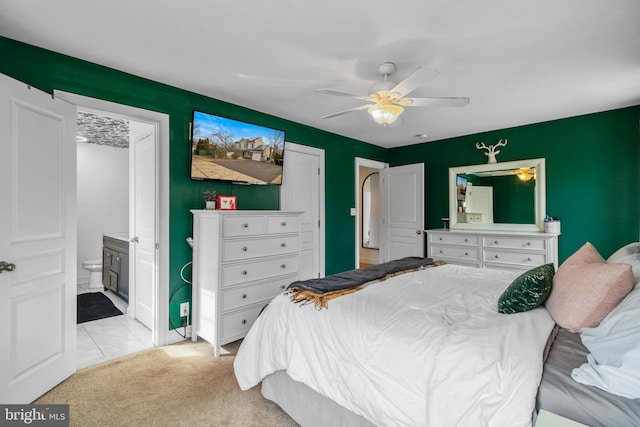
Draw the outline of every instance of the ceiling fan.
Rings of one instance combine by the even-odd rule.
[[[361,96],[341,91],[325,88],[317,89],[318,92],[330,95],[349,97],[370,102],[363,105],[324,116],[323,119],[330,118],[356,111],[367,110],[375,122],[385,126],[393,124],[403,112],[405,107],[462,107],[468,104],[471,99],[463,97],[439,97],[407,98],[409,94],[419,87],[421,83],[440,74],[436,70],[420,67],[398,84],[388,79],[396,69],[395,63],[385,62],[378,66],[378,73],[383,76],[383,80],[375,83],[370,87],[368,96]]]

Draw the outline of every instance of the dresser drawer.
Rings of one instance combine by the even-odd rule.
[[[231,216],[223,216],[223,236],[226,237],[243,236],[263,234],[264,232],[264,217],[260,216],[246,216],[235,215]]]
[[[222,270],[222,287],[258,280],[266,278],[293,274],[298,272],[298,255],[293,256],[283,257],[266,260],[259,260],[243,263],[239,263],[223,265]]]
[[[267,219],[267,234],[284,233],[290,233],[299,231],[299,218],[296,216],[268,216]]]
[[[524,268],[531,268],[547,263],[545,253],[543,253],[510,252],[487,248],[484,252],[484,262],[491,263],[512,264],[521,266]]]
[[[480,238],[477,236],[461,234],[454,233],[448,232],[450,233],[430,234],[430,243],[447,244],[454,244],[461,245],[478,246],[480,242]]]
[[[480,261],[479,248],[475,247],[445,246],[447,245],[432,245],[431,250],[430,257],[436,260],[443,258],[454,258],[464,262],[466,260],[471,261]]]
[[[223,262],[232,261],[252,258],[273,255],[279,255],[298,251],[299,242],[298,235],[293,236],[287,236],[262,239],[230,240],[223,241]]]
[[[280,278],[268,282],[252,285],[223,290],[223,306],[222,310],[225,311],[236,309],[246,306],[252,305],[260,301],[270,300],[277,295],[285,290],[287,286],[295,280],[295,276],[291,276],[287,278]]]
[[[510,237],[494,236],[492,237],[488,236],[483,238],[483,243],[486,248],[505,248],[522,249],[541,250],[545,250],[545,241],[541,239],[531,239],[524,237]]]
[[[221,344],[227,343],[245,336],[248,331],[259,315],[264,306],[259,306],[246,310],[221,315]]]

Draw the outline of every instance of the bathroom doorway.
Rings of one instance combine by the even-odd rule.
[[[150,124],[112,115],[106,112],[77,108],[77,178],[78,294],[86,294],[77,303],[93,307],[95,293],[101,293],[109,299],[102,299],[107,306],[111,302],[118,310],[99,312],[95,307],[88,317],[98,319],[80,323],[77,329],[77,367],[81,368],[152,347],[153,310],[152,300],[155,230],[155,128]],[[146,156],[150,159],[139,159]]]
[[[97,249],[94,235],[93,251],[91,257],[99,250],[101,255],[103,233],[124,234],[129,242],[129,282],[128,301],[119,320],[123,327],[118,333],[129,346],[115,346],[99,350],[109,356],[122,350],[128,353],[152,346],[166,345],[170,339],[166,325],[168,321],[168,203],[168,115],[62,92],[56,92],[56,96],[77,106],[79,114],[92,114],[113,120],[128,122],[128,135],[120,144],[128,144],[129,148],[102,147],[92,146],[104,163],[109,156],[117,158],[122,163],[115,173],[105,180],[114,180],[116,185],[101,185],[94,181],[88,192],[95,197],[112,198],[117,205],[106,210],[114,219],[109,230],[102,229],[98,231]],[[119,307],[124,300],[111,291],[106,293]],[[82,249],[79,242],[78,253],[79,279],[83,258]],[[105,125],[97,134],[109,134],[109,128]],[[137,215],[141,205],[147,208],[143,216]],[[78,191],[84,185],[78,175]],[[78,224],[80,237],[81,218],[79,214]],[[107,149],[112,150],[109,155],[104,154]],[[79,209],[82,202],[79,195],[78,203]],[[103,336],[111,333],[102,331]],[[141,150],[133,149],[139,145]]]

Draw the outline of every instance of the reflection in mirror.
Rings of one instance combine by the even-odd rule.
[[[517,231],[543,231],[543,220],[545,213],[545,188],[544,159],[531,159],[521,161],[450,168],[450,214],[453,218],[451,227],[461,229],[501,229]]]
[[[379,249],[380,225],[380,220],[379,216],[380,210],[380,200],[379,173],[375,172],[365,178],[362,187],[362,216],[361,220],[362,228],[362,247],[366,248]]]

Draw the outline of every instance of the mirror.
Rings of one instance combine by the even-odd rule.
[[[510,231],[544,231],[544,218],[546,210],[545,158],[516,161],[449,168],[449,216],[451,229]]]
[[[362,211],[361,225],[362,223],[361,243],[363,248],[379,249],[380,227],[380,200],[379,173],[375,172],[367,176],[363,182],[361,199],[362,203]]]

